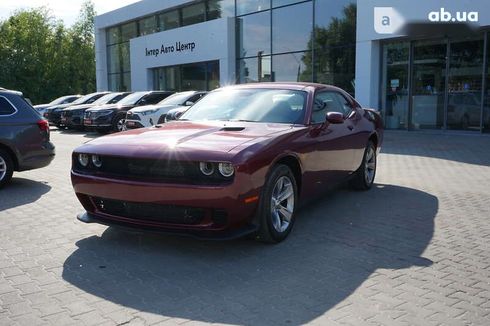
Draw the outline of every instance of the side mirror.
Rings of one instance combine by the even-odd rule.
[[[185,106],[191,106],[195,104],[194,102],[190,101],[186,101],[184,105]]]
[[[339,124],[344,122],[344,116],[342,113],[338,112],[328,112],[326,115],[326,121],[333,124]]]

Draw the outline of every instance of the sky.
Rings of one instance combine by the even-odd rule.
[[[62,19],[65,23],[65,25],[70,26],[74,23],[79,13],[83,0],[0,0],[0,20],[6,20],[15,10],[33,8],[44,6],[48,7],[51,11],[52,15],[58,19]],[[101,14],[124,6],[139,1],[137,0],[93,0],[97,14]]]

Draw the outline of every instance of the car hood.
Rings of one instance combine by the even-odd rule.
[[[59,110],[64,109],[68,107],[72,106],[74,105],[68,104],[63,104],[59,105],[56,105],[47,107],[46,110],[48,111],[55,110]]]
[[[95,107],[90,108],[89,111],[102,110],[128,110],[134,107],[134,105],[124,105],[126,106],[115,104],[105,104],[107,105],[103,105]]]
[[[146,158],[162,158],[182,157],[187,160],[198,160],[226,158],[233,149],[246,144],[252,144],[258,141],[266,139],[293,129],[293,125],[245,122],[226,122],[222,121],[202,122],[176,121],[154,127],[137,129],[101,137],[93,140],[76,149],[76,152],[81,152],[105,155]]]
[[[40,105],[35,105],[33,106],[34,108],[39,110],[44,109],[50,107],[50,105],[48,104],[38,104]]]
[[[70,106],[64,109],[65,110],[81,110],[90,108],[94,107],[94,104],[78,104],[80,105],[76,105]]]

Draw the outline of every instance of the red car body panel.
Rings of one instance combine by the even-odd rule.
[[[301,90],[307,93],[305,121],[300,125],[248,122],[207,121],[203,122],[176,121],[150,128],[138,129],[102,137],[86,143],[75,150],[73,156],[74,167],[79,153],[126,159],[145,159],[154,161],[191,162],[211,161],[216,162],[231,162],[236,169],[232,181],[215,184],[194,184],[174,182],[161,182],[150,175],[135,179],[95,172],[87,174],[72,169],[71,175],[74,190],[88,214],[78,216],[83,221],[149,228],[153,230],[190,233],[199,236],[217,236],[231,234],[241,234],[239,230],[254,231],[256,224],[254,217],[260,198],[261,190],[273,165],[280,161],[295,164],[299,187],[300,202],[315,198],[326,190],[348,178],[361,164],[365,148],[370,138],[375,141],[379,151],[384,136],[380,117],[372,111],[363,109],[345,92],[335,87],[316,84],[294,83],[267,83],[233,86],[237,88],[271,88]],[[190,224],[171,223],[107,214],[95,203],[93,198],[102,198],[127,203],[199,208],[204,211],[204,217],[198,223]],[[352,101],[352,111],[342,124],[310,124],[314,95],[318,90],[335,90]],[[224,212],[224,222],[216,223],[217,212]]]

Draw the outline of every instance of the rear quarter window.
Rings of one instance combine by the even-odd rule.
[[[16,111],[16,110],[12,105],[5,97],[1,96],[0,97],[0,116],[6,116],[14,114]]]

